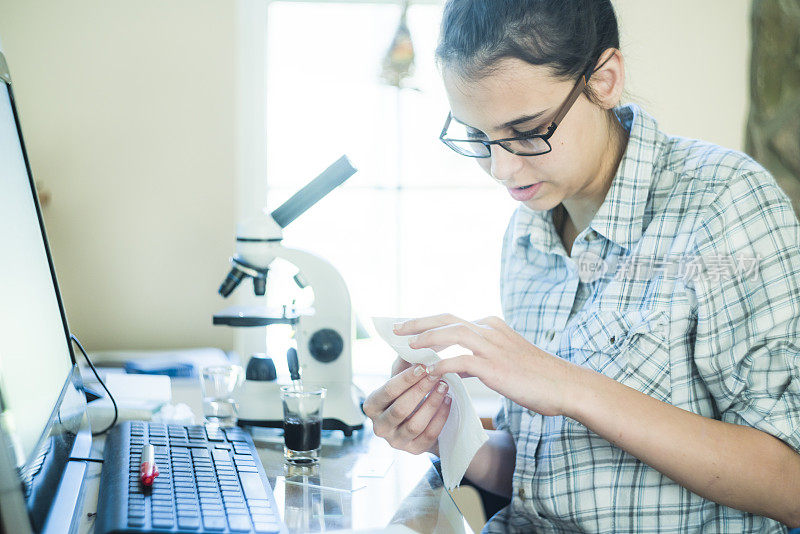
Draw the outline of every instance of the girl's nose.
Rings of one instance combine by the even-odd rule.
[[[523,156],[519,156],[508,151],[498,145],[491,145],[490,172],[491,176],[497,180],[505,183],[512,182],[514,177],[523,168]]]

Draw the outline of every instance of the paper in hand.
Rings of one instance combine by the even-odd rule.
[[[488,438],[461,378],[457,374],[449,373],[442,378],[449,385],[449,393],[453,400],[448,418],[439,436],[439,448],[443,481],[447,489],[452,489],[459,484],[476,452]],[[404,320],[396,318],[375,317],[371,318],[379,335],[406,361],[413,364],[432,365],[440,360],[436,352],[429,348],[413,349],[408,346],[408,339],[412,336],[399,336],[393,333],[393,325]]]

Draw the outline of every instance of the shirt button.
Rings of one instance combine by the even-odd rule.
[[[519,497],[519,498],[524,499],[525,497],[525,491],[523,487],[519,487],[517,493]]]
[[[553,330],[549,330],[547,333],[547,337],[548,341],[553,341],[553,340],[555,336],[555,331]]]
[[[597,236],[597,234],[594,230],[590,230],[584,237],[585,241],[589,242],[594,240]]]

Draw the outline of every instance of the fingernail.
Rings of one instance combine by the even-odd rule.
[[[398,323],[394,323],[393,328],[394,331],[396,332],[402,329],[404,322],[396,322]]]
[[[437,391],[440,393],[444,393],[447,389],[447,384],[443,381],[441,382],[440,382],[437,388]]]
[[[418,377],[422,375],[425,371],[425,368],[421,365],[417,365],[419,366],[416,366],[413,372],[414,375]]]
[[[430,374],[432,374],[435,370],[435,364],[433,364],[426,367],[426,371]]]
[[[408,342],[409,346],[411,346],[417,342],[418,336],[414,336],[410,338],[409,338]]]
[[[446,403],[444,404],[450,405],[452,401],[452,398],[448,395],[449,396],[445,396],[444,402]]]

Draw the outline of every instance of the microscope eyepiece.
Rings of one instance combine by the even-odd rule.
[[[225,298],[227,298],[240,283],[244,278],[247,275],[236,267],[232,267],[230,271],[218,290],[219,294]]]

